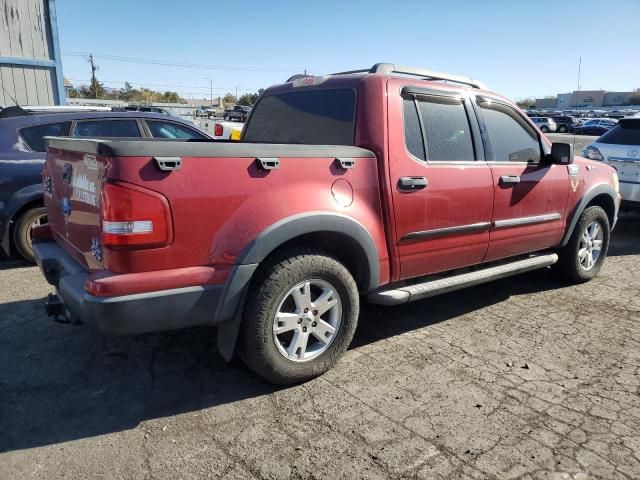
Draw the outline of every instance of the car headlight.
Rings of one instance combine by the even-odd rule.
[[[601,161],[605,160],[598,148],[592,146],[588,146],[584,149],[583,154],[585,157],[594,160]]]
[[[620,193],[619,179],[616,171],[615,173],[615,170],[612,176],[612,181],[615,192],[618,194]]]

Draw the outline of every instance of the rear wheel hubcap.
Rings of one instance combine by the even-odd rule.
[[[327,350],[333,342],[340,327],[342,316],[342,303],[335,287],[326,281],[318,279],[311,279],[299,283],[288,291],[279,306],[273,322],[273,337],[278,350],[285,358],[297,362],[303,362],[308,361],[319,356]]]

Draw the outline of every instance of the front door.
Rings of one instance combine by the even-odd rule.
[[[479,118],[483,128],[485,143],[485,151],[492,173],[495,195],[490,243],[486,261],[504,258],[556,246],[560,241],[564,230],[566,209],[570,182],[568,169],[573,166],[550,164],[545,158],[542,141],[538,133],[527,119],[514,108],[499,101],[479,97],[476,103]]]
[[[403,128],[392,127],[389,142],[389,169],[393,204],[395,215],[395,238],[400,267],[400,278],[405,279],[458,268],[482,262],[487,251],[493,204],[493,183],[490,169],[484,160],[479,131],[473,110],[464,96],[452,90],[435,91],[406,86],[406,80],[393,79],[389,81],[389,124]]]

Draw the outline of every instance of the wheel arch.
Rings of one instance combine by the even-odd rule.
[[[323,251],[341,261],[353,275],[360,290],[364,293],[377,288],[379,281],[379,255],[372,237],[363,225],[351,217],[335,213],[311,212],[285,218],[264,230],[243,250],[226,286],[222,302],[216,316],[219,322],[217,342],[219,351],[228,362],[233,356],[242,314],[242,308],[246,294],[257,268],[272,256],[286,248],[297,247],[302,245]]]
[[[616,194],[612,186],[605,184],[600,184],[593,187],[585,193],[581,200],[571,213],[567,229],[560,245],[561,248],[567,245],[578,221],[584,210],[591,206],[600,206],[606,212],[611,228],[614,226],[617,217]]]

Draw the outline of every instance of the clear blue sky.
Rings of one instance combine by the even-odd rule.
[[[640,87],[640,0],[592,1],[518,1],[482,0],[415,1],[281,0],[220,2],[212,0],[111,0],[105,1],[57,0],[58,23],[65,76],[77,84],[90,78],[90,68],[84,57],[64,53],[94,52],[99,68],[98,77],[106,86],[121,87],[124,80],[159,90],[176,90],[186,97],[202,98],[209,95],[209,78],[214,80],[214,97],[236,89],[253,91],[283,81],[291,74],[307,70],[314,74],[368,67],[379,61],[418,66],[472,76],[486,82],[490,88],[514,99],[573,91],[577,87],[578,57],[582,57],[582,89],[629,90]],[[115,56],[254,70],[207,69],[131,63],[102,58],[100,54]]]

